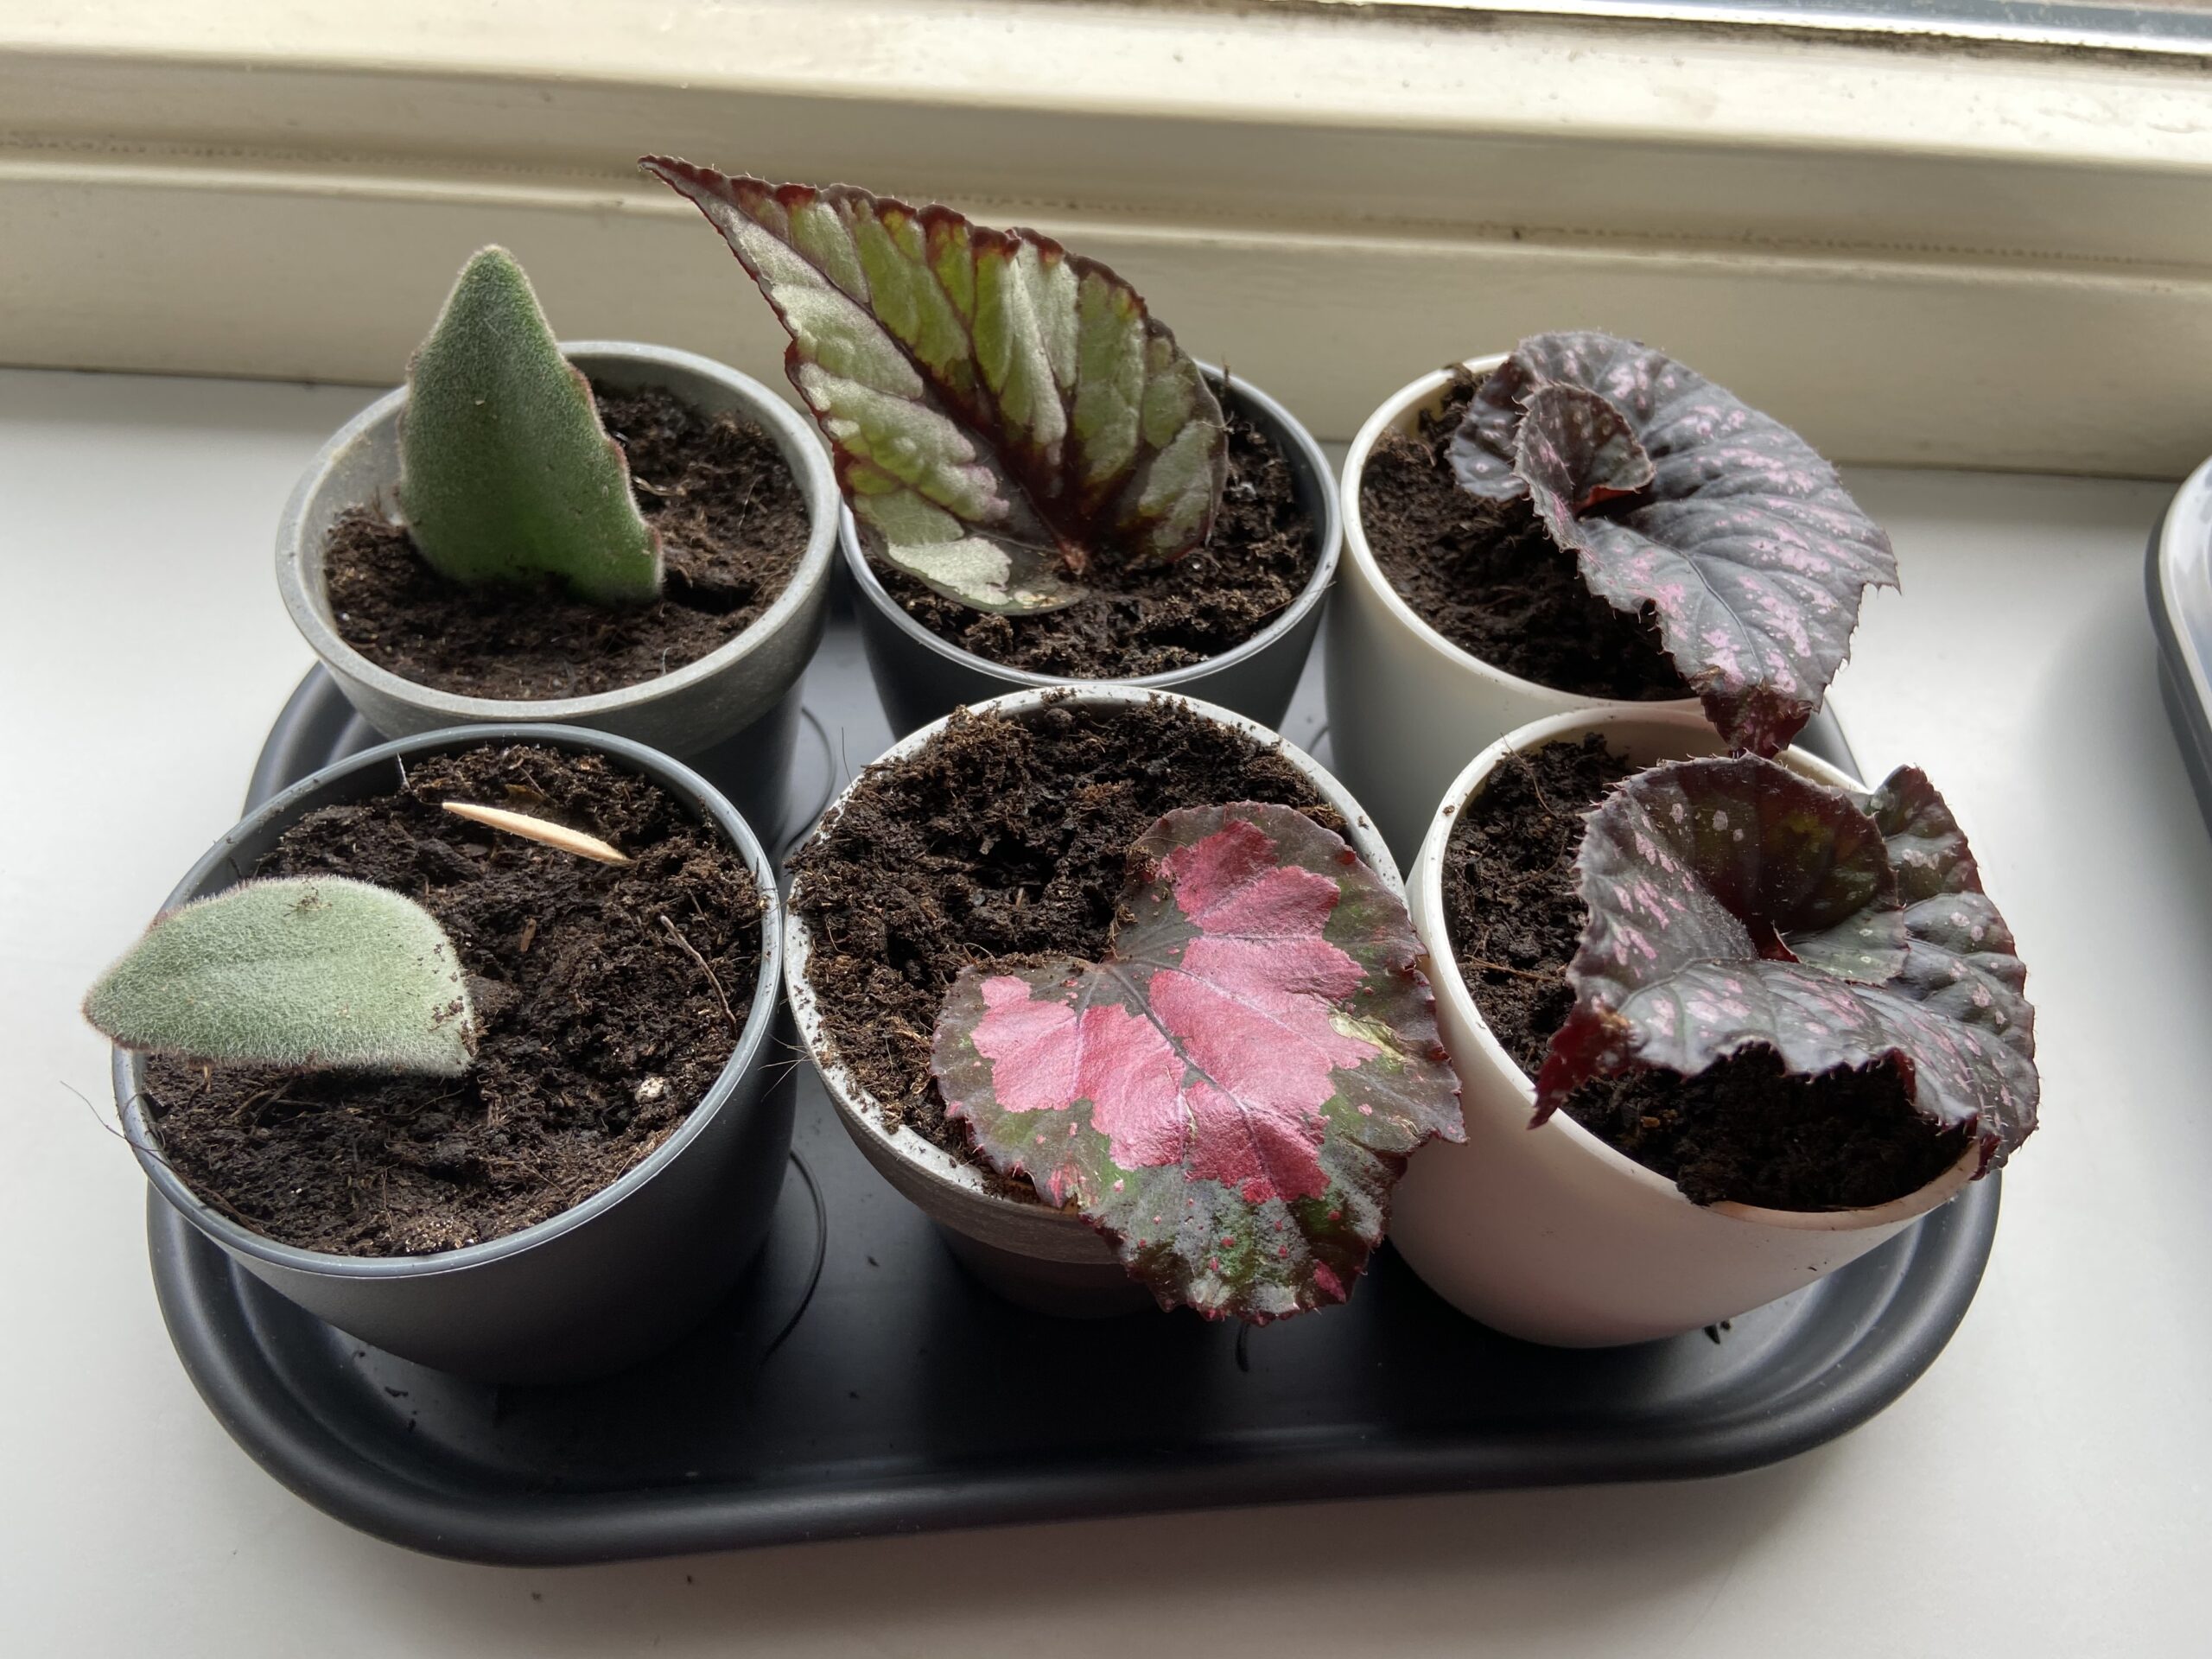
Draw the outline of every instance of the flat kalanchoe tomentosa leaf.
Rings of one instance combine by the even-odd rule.
[[[1163,1304],[1260,1322],[1344,1300],[1384,1230],[1389,1192],[1409,1154],[1431,1137],[1462,1138],[1458,1084],[1439,1039],[1430,987],[1415,965],[1420,948],[1402,900],[1338,836],[1287,806],[1245,803],[1171,811],[1137,842],[1108,958],[978,964],[961,971],[936,1027],[933,1067],[951,1116],[968,1123],[976,1147],[1001,1173],[1025,1175],[1052,1204],[1074,1204]]]
[[[917,208],[848,186],[779,185],[652,156],[640,164],[693,201],[728,241],[790,333],[786,371],[833,446],[839,482],[873,552],[941,593],[979,610],[1014,614],[1060,607],[1087,596],[1084,579],[1095,566],[1166,564],[1205,543],[1226,481],[1227,437],[1221,410],[1194,361],[1114,271],[1031,230],[989,230],[940,205]]]
[[[648,602],[661,591],[662,543],[636,507],[626,456],[601,424],[589,382],[563,355],[522,268],[501,248],[479,251],[463,270],[433,330],[408,366],[409,396],[399,424],[403,469],[397,495],[412,540],[425,561],[449,580],[471,583],[556,576],[582,598],[608,604]]]
[[[468,1069],[478,1027],[454,949],[435,918],[403,893],[335,875],[251,880],[167,912],[94,984],[83,1012],[92,1026],[126,1048],[221,1063],[457,1076]]]
[[[1463,488],[1491,501],[1529,498],[1554,541],[1574,554],[1586,587],[1619,610],[1638,615],[1649,605],[1668,654],[1730,743],[1763,755],[1778,753],[1820,707],[1827,686],[1847,657],[1866,588],[1897,584],[1891,542],[1843,489],[1833,467],[1794,432],[1661,353],[1598,332],[1535,335],[1482,380],[1451,445],[1452,465]]]
[[[1664,764],[1631,776],[1588,816],[1576,868],[1587,919],[1567,975],[1576,1001],[1552,1041],[1537,1081],[1539,1123],[1586,1082],[1650,1066],[1694,1077],[1723,1058],[1755,1046],[1773,1050],[1796,1076],[1885,1063],[1896,1066],[1917,1111],[1942,1128],[1972,1126],[1986,1169],[2000,1163],[2033,1128],[2039,1090],[2024,972],[1954,817],[1923,773],[1900,769],[1872,796],[1860,799],[1809,781],[1772,760],[1741,756]]]

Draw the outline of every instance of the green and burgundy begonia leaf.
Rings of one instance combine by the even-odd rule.
[[[1795,1076],[1885,1064],[1895,1065],[1918,1111],[1941,1127],[1973,1126],[1986,1168],[1996,1166],[2033,1129],[2038,1096],[2031,1009],[2012,935],[1981,888],[1977,868],[1949,809],[1920,772],[1904,768],[1864,799],[1816,784],[1770,760],[1745,756],[1673,762],[1632,775],[1588,816],[1576,868],[1587,918],[1567,976],[1576,1000],[1552,1041],[1537,1080],[1539,1123],[1586,1081],[1649,1067],[1694,1077],[1722,1058],[1750,1048],[1771,1049]]]
[[[1730,743],[1759,754],[1777,753],[1808,721],[1847,655],[1866,588],[1896,585],[1896,563],[1888,537],[1844,491],[1833,467],[1794,432],[1662,353],[1599,332],[1535,335],[1482,380],[1450,447],[1461,487],[1489,500],[1529,499],[1556,543],[1574,555],[1586,586],[1623,613],[1651,615],[1664,649]]]
[[[952,1116],[966,1122],[978,1151],[1001,1173],[1025,1175],[1049,1203],[1077,1206],[1164,1306],[1262,1322],[1344,1300],[1384,1231],[1389,1192],[1409,1154],[1431,1137],[1462,1138],[1458,1083],[1440,1042],[1429,985],[1415,964],[1421,950],[1402,899],[1335,835],[1287,806],[1245,803],[1171,811],[1136,842],[1109,954],[1103,962],[1021,959],[963,969],[936,1026],[933,1069]]]
[[[918,208],[848,186],[774,185],[659,156],[641,164],[694,202],[725,238],[789,332],[786,371],[831,444],[841,485],[871,551],[939,592],[979,610],[1020,614],[1078,601],[1093,569],[1169,563],[1205,543],[1227,480],[1227,437],[1222,410],[1197,365],[1131,286],[1107,267],[1030,230],[990,230],[940,205]]]

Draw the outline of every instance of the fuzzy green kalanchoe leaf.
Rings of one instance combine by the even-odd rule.
[[[1114,271],[1033,232],[981,227],[944,206],[913,207],[847,186],[775,185],[652,156],[641,164],[694,202],[728,241],[790,333],[786,371],[832,444],[842,488],[873,551],[940,593],[980,610],[1013,614],[1060,607],[1085,597],[1084,577],[1094,567],[1166,563],[1205,543],[1226,480],[1227,441],[1222,410],[1193,360]]]
[[[1757,754],[1778,753],[1820,707],[1827,686],[1846,658],[1866,587],[1897,584],[1890,540],[1844,491],[1832,467],[1795,433],[1662,353],[1599,332],[1535,335],[1482,381],[1450,448],[1461,487],[1488,500],[1529,499],[1556,543],[1574,554],[1586,586],[1623,613],[1650,612],[1665,649],[1724,736]]]
[[[469,583],[557,577],[582,598],[608,604],[650,601],[662,588],[662,544],[635,505],[626,457],[601,424],[588,382],[562,354],[524,272],[506,251],[493,246],[477,253],[462,272],[433,331],[409,365],[409,396],[401,422],[400,507],[416,546],[429,565],[451,580]]]
[[[948,1105],[993,1167],[1027,1177],[1051,1203],[1074,1204],[1164,1306],[1260,1322],[1344,1300],[1382,1234],[1390,1191],[1409,1154],[1431,1137],[1462,1138],[1458,1083],[1439,1040],[1430,988],[1415,964],[1420,948],[1402,900],[1336,836],[1289,807],[1248,803],[1171,811],[1137,842],[1107,959],[1010,962],[966,967],[949,994],[935,1032],[933,1069]]]
[[[1675,762],[1634,774],[1587,816],[1576,871],[1587,918],[1567,974],[1576,1001],[1551,1044],[1537,1080],[1539,1123],[1586,1081],[1651,1067],[1694,1077],[1724,1058],[1754,1047],[1771,1050],[1795,1076],[1882,1064],[1896,1066],[1918,1111],[1941,1127],[1973,1126],[1986,1168],[2000,1162],[2034,1128],[2038,1089],[2024,973],[1952,815],[1923,774],[1905,769],[1864,800],[1812,782],[1773,761],[1748,756]]]
[[[476,1020],[454,948],[434,916],[403,894],[353,880],[318,876],[249,881],[168,912],[93,986],[83,1006],[88,1021],[122,1046],[213,1062],[454,1076],[467,1070],[476,1041]]]

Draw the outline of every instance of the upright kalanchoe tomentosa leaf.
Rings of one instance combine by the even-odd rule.
[[[1568,976],[1576,1001],[1550,1046],[1538,1079],[1538,1122],[1588,1080],[1651,1066],[1689,1077],[1745,1048],[1770,1048],[1798,1076],[1886,1062],[1897,1066],[1918,1111],[1941,1127],[1973,1125],[1989,1168],[2033,1130],[2038,1088],[2024,972],[1949,810],[1920,772],[1904,769],[1865,801],[1813,783],[1771,760],[1739,757],[1674,762],[1633,775],[1589,815],[1576,868],[1587,918]]]
[[[1420,948],[1402,901],[1338,837],[1287,806],[1246,804],[1171,811],[1136,842],[1109,958],[969,966],[953,985],[936,1027],[933,1068],[951,1116],[967,1122],[977,1149],[1001,1173],[1024,1174],[1051,1203],[1074,1204],[1163,1304],[1260,1322],[1344,1300],[1382,1233],[1390,1190],[1409,1154],[1433,1135],[1461,1138],[1458,1084],[1440,1043],[1429,986],[1414,964]]]
[[[1012,613],[1057,608],[1084,597],[1084,576],[1095,566],[1166,563],[1205,542],[1226,480],[1227,441],[1221,410],[1196,365],[1133,289],[1108,268],[1030,230],[989,230],[936,204],[918,209],[847,186],[772,185],[659,156],[640,163],[694,202],[728,242],[791,334],[786,371],[833,445],[840,484],[874,552],[939,592],[980,610]]]
[[[1866,587],[1896,585],[1896,563],[1888,538],[1844,491],[1832,467],[1793,432],[1662,353],[1599,332],[1535,335],[1482,381],[1450,448],[1461,486],[1490,500],[1529,499],[1554,540],[1574,555],[1590,591],[1630,614],[1650,606],[1666,651],[1728,741],[1758,754],[1775,754],[1807,723],[1847,654]]]
[[[168,912],[94,985],[83,1007],[88,1021],[122,1046],[213,1062],[455,1076],[467,1070],[476,1041],[476,1020],[454,948],[434,916],[403,894],[353,880],[318,876],[249,881]]]
[[[601,424],[588,381],[562,354],[520,265],[496,246],[478,252],[463,270],[432,333],[409,365],[409,397],[402,417],[400,505],[413,541],[425,560],[448,579],[469,583],[556,576],[583,598],[607,603],[649,601],[661,591],[661,543],[636,507],[626,458]]]

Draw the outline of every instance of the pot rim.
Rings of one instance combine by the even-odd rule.
[[[276,548],[277,586],[289,614],[316,656],[386,697],[427,709],[448,726],[545,721],[578,725],[685,692],[731,670],[791,624],[831,568],[842,504],[829,459],[811,424],[761,382],[702,354],[639,342],[589,340],[560,342],[563,356],[584,367],[591,359],[682,370],[719,382],[736,394],[749,416],[768,431],[809,503],[809,542],[784,589],[764,612],[738,634],[693,663],[637,683],[583,696],[541,699],[502,699],[454,693],[423,685],[373,663],[346,641],[326,615],[327,591],[310,592],[302,574],[303,525],[308,504],[323,486],[339,457],[373,430],[397,419],[408,397],[404,383],[375,400],[327,438],[296,485],[280,519]]]
[[[538,1247],[596,1218],[645,1185],[702,1135],[771,1042],[782,983],[783,910],[774,868],[750,828],[721,793],[691,769],[643,744],[563,723],[512,723],[453,728],[390,741],[312,772],[244,817],[193,865],[162,904],[164,912],[194,898],[203,881],[227,867],[235,880],[234,849],[248,832],[302,812],[308,799],[335,779],[394,760],[493,744],[544,744],[607,755],[690,807],[742,855],[762,895],[761,955],[748,1012],[728,1061],[682,1123],[651,1154],[604,1186],[555,1216],[493,1239],[431,1254],[359,1257],[289,1246],[247,1228],[201,1200],[167,1163],[143,1109],[140,1081],[144,1057],[118,1046],[113,1049],[112,1074],[126,1137],[147,1178],[168,1202],[223,1248],[291,1272],[336,1279],[399,1280],[431,1277],[483,1267]]]
[[[1334,473],[1317,441],[1286,407],[1247,379],[1231,377],[1211,364],[1197,365],[1215,390],[1268,416],[1284,437],[1289,460],[1310,472],[1320,489],[1325,512],[1315,532],[1321,549],[1315,569],[1300,592],[1261,630],[1229,649],[1185,666],[1142,677],[1077,680],[1006,665],[957,646],[920,624],[889,595],[860,543],[856,523],[840,493],[837,519],[839,548],[858,594],[905,635],[938,655],[1016,688],[1039,690],[1064,686],[1116,686],[1143,690],[1174,690],[1194,679],[1213,674],[1257,655],[1291,632],[1323,600],[1338,569],[1346,518]]]
[[[1612,704],[1566,712],[1527,723],[1491,744],[1464,768],[1445,793],[1415,861],[1408,888],[1419,893],[1422,912],[1432,917],[1446,949],[1430,952],[1424,965],[1437,997],[1450,1000],[1474,1033],[1481,1059],[1511,1084],[1530,1114],[1536,1102],[1533,1082],[1497,1039],[1469,989],[1451,950],[1443,897],[1444,855],[1450,836],[1445,830],[1503,757],[1598,731],[1639,723],[1681,733],[1699,743],[1693,753],[1710,753],[1719,740],[1701,715],[1669,705]],[[1980,1164],[1980,1148],[1970,1144],[1955,1164],[1919,1189],[1879,1205],[1827,1211],[1786,1211],[1724,1200],[1709,1205],[1694,1205],[1672,1181],[1611,1147],[1562,1111],[1543,1124],[1621,1179],[1676,1205],[1761,1226],[1804,1232],[1853,1231],[1909,1220],[1947,1200],[1973,1179]],[[1791,769],[1817,783],[1863,794],[1862,783],[1817,757],[1793,747],[1778,758]],[[1463,1098],[1472,1110],[1476,1090],[1464,1090]]]
[[[2201,627],[2190,626],[2200,621],[2207,607],[2196,595],[2202,589],[2203,573],[2212,556],[2212,460],[2206,461],[2190,473],[2177,488],[2152,539],[2149,570],[2153,620],[2168,658],[2187,682],[2186,688],[2200,705],[2212,709],[2212,669],[2200,646]]]
[[[1360,508],[1361,480],[1372,448],[1385,431],[1395,429],[1408,411],[1436,399],[1452,383],[1452,370],[1440,369],[1418,377],[1384,399],[1363,424],[1348,446],[1338,489],[1346,556],[1358,569],[1391,616],[1421,645],[1457,669],[1522,698],[1546,702],[1566,712],[1621,706],[1641,709],[1696,709],[1700,706],[1695,697],[1649,700],[1612,699],[1568,692],[1511,674],[1449,640],[1417,613],[1383,574],[1364,533]],[[1507,353],[1466,359],[1459,366],[1478,374],[1494,370],[1506,359]]]
[[[1007,1212],[1054,1218],[1090,1232],[1076,1210],[1010,1199],[990,1191],[982,1171],[931,1143],[906,1124],[887,1130],[880,1103],[828,1052],[820,1009],[805,973],[811,950],[805,924],[796,908],[786,904],[783,916],[785,990],[799,1038],[842,1119],[918,1171],[931,1185],[957,1191],[963,1201],[1002,1207]],[[1338,781],[1308,754],[1270,728],[1230,710],[1185,694],[1122,682],[1083,682],[1015,691],[966,707],[969,713],[1026,714],[1053,702],[1132,706],[1166,698],[1279,750],[1344,818],[1349,845],[1402,897],[1404,887],[1391,855],[1363,810]],[[854,787],[872,771],[906,759],[940,734],[952,717],[947,715],[920,728],[890,747],[839,793],[799,844],[810,840],[838,813]]]

